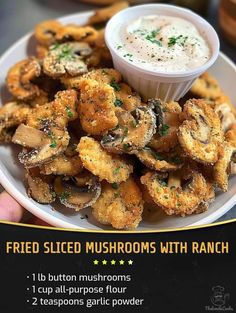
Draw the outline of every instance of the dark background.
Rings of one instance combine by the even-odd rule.
[[[224,287],[223,296],[228,295],[224,305],[236,311],[236,245],[236,234],[235,230],[236,222],[232,222],[223,225],[189,230],[149,234],[145,233],[128,234],[122,233],[95,233],[52,230],[1,224],[0,231],[0,265],[1,288],[0,313],[11,313],[20,312],[24,313],[33,312],[45,313],[49,312],[114,313],[126,312],[131,313],[207,313],[206,306],[214,307],[214,313],[229,312],[233,311],[218,310],[211,300],[214,295],[212,288],[219,286]],[[112,308],[108,307],[98,307],[87,309],[79,306],[71,307],[65,306],[60,308],[43,306],[32,306],[27,302],[33,295],[31,289],[33,279],[26,277],[38,272],[45,274],[70,274],[93,275],[99,273],[103,275],[132,275],[132,282],[95,283],[56,283],[56,285],[88,286],[101,285],[128,286],[125,298],[145,298],[144,305]],[[5,241],[39,241],[42,245],[46,241],[60,242],[65,241],[80,241],[83,247],[86,241],[95,241],[99,242],[121,241],[156,242],[157,248],[159,242],[172,241],[186,241],[191,248],[192,241],[203,242],[229,242],[229,254],[192,254],[190,248],[186,254],[162,254],[158,253],[152,254],[84,254],[5,254]],[[130,266],[93,265],[94,258],[100,261],[104,259],[110,260],[132,259],[134,263]],[[63,298],[63,294],[47,296],[42,294],[42,298]],[[42,282],[34,285],[49,286],[56,286],[51,282]],[[95,293],[87,298],[100,298]],[[71,298],[76,298],[80,295],[72,295]],[[123,297],[115,294],[115,298]]]
[[[98,8],[98,6],[86,4],[79,0],[0,0],[0,55],[10,46],[25,34],[33,29],[35,25],[42,20],[56,18],[65,15],[89,10]],[[184,3],[183,2],[188,4],[195,3],[200,3],[207,4],[201,12],[204,16],[214,27],[220,36],[221,50],[235,62],[236,62],[236,48],[234,47],[223,38],[220,31],[218,19],[218,12],[219,0],[180,0],[158,1],[150,0],[149,2]],[[236,206],[223,216],[220,220],[227,220],[236,218]],[[231,99],[235,102],[236,102],[236,99]],[[148,2],[148,0],[142,2]]]

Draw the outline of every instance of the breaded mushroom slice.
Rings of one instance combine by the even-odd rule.
[[[191,177],[188,175],[185,177],[179,176],[176,172],[176,181],[173,185],[173,182],[167,181],[154,172],[149,172],[141,177],[141,183],[145,185],[149,193],[153,199],[156,204],[160,207],[169,215],[179,215],[183,216],[193,214],[201,203],[203,202],[206,196],[207,190],[207,184],[202,174],[192,170]],[[185,178],[185,182],[183,184],[183,178]]]
[[[94,139],[90,137],[82,137],[77,147],[77,150],[82,161],[84,167],[91,172],[96,176],[98,176],[100,180],[104,180],[104,179],[110,183],[119,183],[127,180],[129,176],[133,171],[133,166],[124,159],[119,156],[110,154],[102,148],[100,144]]]
[[[214,164],[218,159],[219,148],[223,141],[223,132],[221,128],[221,123],[218,115],[208,104],[205,100],[201,99],[191,99],[186,102],[184,106],[183,113],[185,120],[179,128],[178,137],[180,143],[182,147],[188,156],[197,161],[204,164]]]
[[[234,174],[232,170],[234,168],[234,164],[235,164],[232,159],[236,152],[236,125],[233,125],[230,130],[227,131],[225,135],[225,140],[223,144],[221,146],[219,152],[219,158],[217,162],[215,164],[213,170],[213,174],[214,180],[217,186],[218,187],[225,192],[227,192],[228,188],[228,179],[230,174]]]
[[[80,99],[78,107],[79,116],[82,128],[89,134],[94,135],[100,135],[105,133],[109,130],[117,126],[118,122],[118,119],[115,114],[115,95],[112,87],[106,84],[101,84],[94,80],[84,79],[80,85]]]
[[[102,186],[102,193],[99,199],[92,206],[92,213],[96,219],[98,221],[102,224],[108,225],[112,225],[115,229],[133,229],[137,227],[142,218],[143,206],[142,193],[132,177],[131,177],[126,181],[121,183],[120,185],[116,184],[109,184],[104,182]]]
[[[83,76],[69,77],[63,77],[61,78],[61,82],[68,88],[76,88],[81,89],[80,84],[83,83],[84,79],[88,79],[97,81],[98,82],[110,85],[114,88],[115,85],[117,87],[115,88],[120,90],[119,82],[121,81],[121,74],[116,70],[112,68],[104,68],[100,69],[96,69],[88,72],[88,73],[81,75]]]

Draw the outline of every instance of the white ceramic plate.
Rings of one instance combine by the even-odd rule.
[[[0,145],[0,182],[7,191],[20,203],[27,209],[35,215],[52,225],[59,227],[70,228],[91,229],[98,230],[111,228],[98,224],[92,217],[89,208],[78,213],[55,204],[56,211],[49,205],[42,205],[35,202],[27,196],[24,181],[24,170],[17,160],[17,155],[19,151],[16,146]],[[157,213],[155,220],[150,223],[143,221],[137,230],[148,230],[172,228],[179,228],[187,226],[207,224],[214,221],[231,209],[236,202],[236,176],[230,179],[229,190],[227,193],[221,193],[217,194],[216,201],[212,204],[207,212],[197,215],[193,215],[185,218],[179,217],[166,216],[161,212]],[[32,34],[28,34],[13,45],[0,59],[0,98],[3,103],[10,98],[6,90],[5,83],[6,74],[9,68],[18,61],[25,58],[29,55],[34,54],[35,42]],[[236,67],[226,56],[221,53],[217,61],[210,71],[218,80],[223,89],[231,98],[236,104],[236,90],[235,86],[236,76]],[[59,19],[63,23],[74,23],[81,24],[85,23],[92,12],[87,12],[67,16]],[[89,218],[83,218],[87,214]]]

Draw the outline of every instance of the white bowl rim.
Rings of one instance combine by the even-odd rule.
[[[108,47],[112,54],[114,54],[119,60],[132,68],[138,70],[147,74],[162,77],[167,77],[171,78],[178,77],[198,76],[202,73],[206,71],[209,67],[213,65],[217,58],[219,54],[220,47],[220,43],[219,38],[215,30],[210,23],[203,18],[199,15],[193,12],[192,10],[180,7],[175,5],[153,3],[155,4],[144,4],[126,8],[114,15],[109,21],[106,26],[105,33],[105,40]],[[187,13],[191,16],[197,18],[202,23],[206,25],[210,33],[209,37],[213,36],[216,44],[214,50],[211,45],[212,53],[211,58],[205,63],[201,66],[184,72],[167,72],[169,73],[161,72],[156,71],[158,70],[145,69],[130,62],[123,58],[118,54],[116,50],[110,42],[110,29],[113,22],[119,17],[127,12],[137,10],[140,8],[142,10],[153,8],[157,9],[162,8],[180,12]]]

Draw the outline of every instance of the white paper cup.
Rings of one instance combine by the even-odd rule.
[[[120,12],[113,16],[106,26],[105,35],[106,43],[112,55],[114,66],[122,75],[125,81],[126,81],[145,98],[159,98],[166,102],[174,100],[178,101],[182,97],[186,94],[197,77],[198,77],[208,69],[217,59],[219,52],[219,39],[213,27],[205,20],[190,10],[176,6],[161,4],[148,4],[128,8]],[[129,24],[133,20],[142,16],[155,15],[163,15],[183,18],[195,25],[198,30],[206,39],[211,49],[211,58],[204,64],[200,67],[183,72],[159,72],[156,70],[144,69],[121,57],[117,52],[114,34],[115,30]]]

